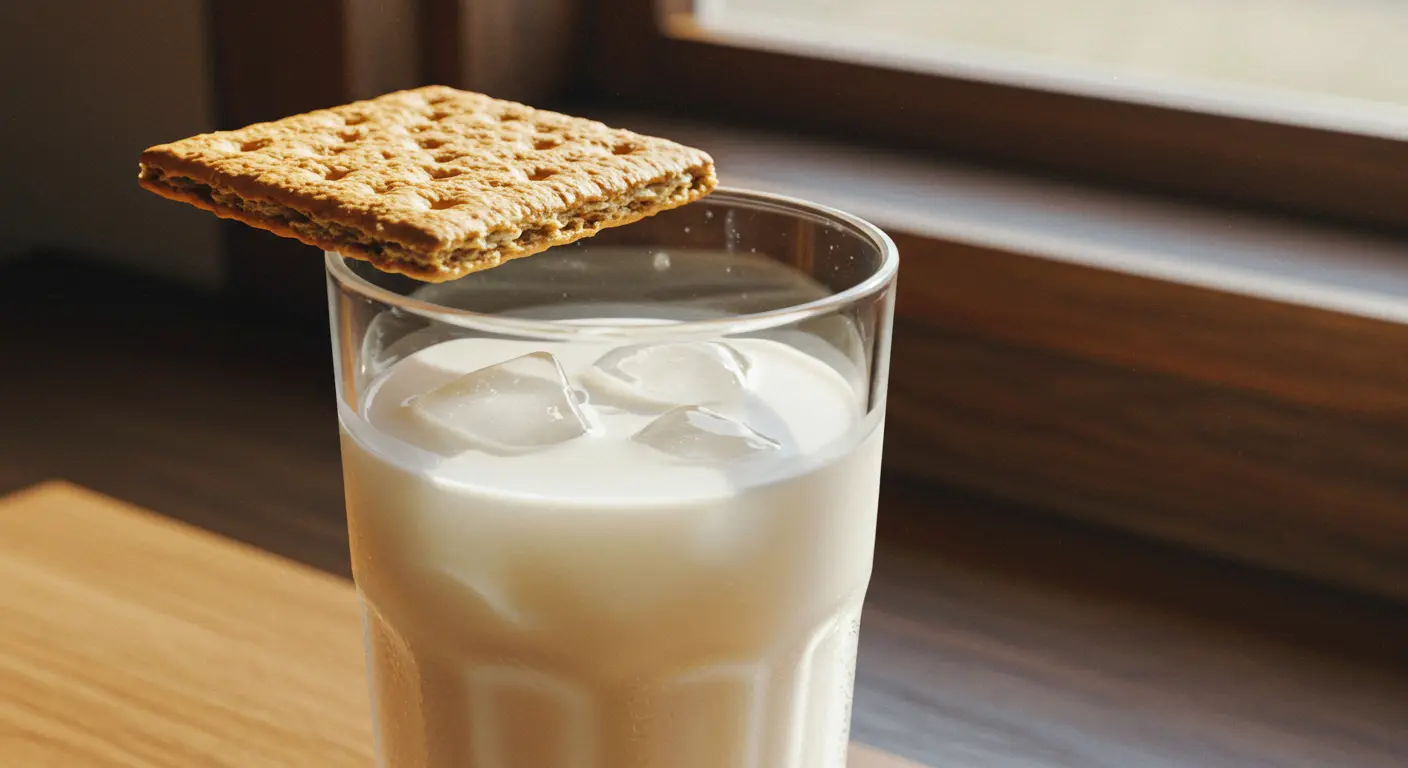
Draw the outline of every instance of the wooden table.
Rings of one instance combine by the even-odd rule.
[[[359,617],[354,591],[346,581],[65,483],[46,483],[0,501],[0,767],[33,768],[236,766],[370,766],[372,758]],[[855,747],[850,768],[901,768],[914,765],[866,747]]]

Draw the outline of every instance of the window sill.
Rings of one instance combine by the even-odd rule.
[[[858,213],[886,227],[900,244],[903,262],[890,393],[887,461],[890,468],[976,494],[1117,527],[1223,556],[1408,600],[1408,305],[1408,244],[1389,238],[907,158],[901,155],[619,112],[601,119],[695,144],[715,154],[724,182],[803,197]]]
[[[1089,187],[821,141],[709,125],[640,114],[617,113],[603,119],[703,147],[715,155],[725,184],[788,194],[857,213],[893,231],[939,241],[1032,256],[1077,265],[1360,316],[1408,324],[1408,242],[1325,227],[1099,190]]]

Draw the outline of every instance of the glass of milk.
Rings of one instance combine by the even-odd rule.
[[[389,768],[841,768],[845,763],[861,609],[872,565],[897,255],[893,242],[875,226],[835,210],[767,194],[722,189],[700,202],[449,283],[422,284],[331,253],[326,256],[349,528],[356,584],[361,598],[379,765]]]

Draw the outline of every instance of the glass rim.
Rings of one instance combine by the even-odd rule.
[[[783,195],[722,186],[698,203],[735,202],[757,209],[768,209],[802,218],[820,219],[844,227],[876,249],[881,259],[874,273],[855,285],[831,295],[781,308],[715,319],[678,321],[659,325],[621,324],[592,320],[539,320],[513,317],[443,306],[434,302],[403,295],[374,284],[352,271],[347,258],[334,251],[325,251],[326,273],[344,288],[367,298],[421,317],[456,326],[508,336],[547,339],[589,338],[596,339],[638,340],[644,337],[723,337],[783,327],[828,314],[882,292],[892,283],[898,270],[898,250],[892,239],[879,227],[861,218],[827,206]]]

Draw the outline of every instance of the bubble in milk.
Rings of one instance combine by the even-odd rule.
[[[585,435],[590,431],[590,423],[584,409],[558,361],[548,352],[536,352],[471,372],[429,391],[411,398],[406,405],[412,421],[422,428],[430,448],[457,451],[479,450],[500,455],[520,454],[548,448]]]

